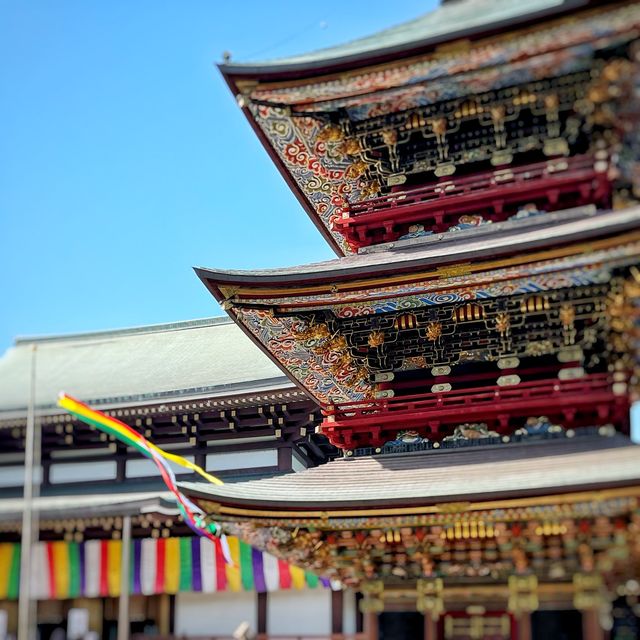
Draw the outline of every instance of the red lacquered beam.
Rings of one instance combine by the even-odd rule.
[[[364,246],[373,242],[372,233],[381,232],[385,241],[395,240],[399,234],[398,226],[420,222],[429,230],[437,233],[445,231],[464,213],[483,212],[486,219],[506,217],[504,208],[509,205],[546,200],[552,209],[563,194],[579,194],[579,204],[604,202],[609,196],[610,186],[606,172],[595,170],[593,159],[588,156],[564,160],[570,165],[567,169],[552,172],[548,171],[547,162],[513,169],[502,180],[493,172],[448,181],[351,205],[346,216],[335,221],[333,227],[358,246]]]
[[[462,406],[483,401],[492,402],[499,398],[524,398],[539,395],[565,393],[569,391],[583,391],[609,388],[611,379],[608,373],[587,374],[581,378],[563,381],[556,378],[521,382],[517,385],[503,387],[495,385],[460,391],[418,394],[375,400],[366,400],[349,403],[343,403],[324,410],[325,416],[333,416],[337,421],[348,415],[350,420],[355,413],[381,413],[402,410],[409,406],[424,409]]]
[[[553,417],[567,427],[579,425],[581,416],[592,420],[609,421],[626,417],[628,402],[626,396],[615,395],[612,390],[612,381],[608,373],[587,375],[580,379],[563,381],[557,379],[526,382],[510,387],[492,386],[469,390],[464,393],[454,391],[434,394],[424,394],[342,405],[326,410],[322,430],[335,445],[347,448],[358,446],[380,446],[394,437],[396,432],[403,429],[415,429],[422,435],[436,440],[447,434],[439,431],[441,426],[451,426],[467,422],[481,422],[506,427],[510,419],[542,415]]]
[[[415,204],[467,194],[490,187],[497,187],[502,188],[512,183],[528,182],[532,180],[562,176],[575,172],[582,173],[595,171],[594,167],[596,160],[591,156],[583,155],[564,159],[560,162],[566,162],[568,168],[549,171],[550,161],[546,161],[498,171],[494,170],[468,176],[444,179],[438,182],[402,192],[397,192],[349,205],[348,212],[355,217],[378,212],[384,209],[398,209]]]

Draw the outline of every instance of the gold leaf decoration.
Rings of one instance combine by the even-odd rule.
[[[346,138],[342,143],[339,148],[340,152],[346,155],[353,156],[359,154],[361,150],[360,145],[357,139],[353,138]]]
[[[360,177],[364,175],[368,168],[368,166],[366,162],[362,160],[357,160],[346,169],[345,174],[347,178],[351,179],[355,179]]]
[[[317,136],[317,140],[323,142],[336,142],[341,141],[344,137],[344,133],[341,127],[335,124],[328,124],[320,130]]]
[[[381,346],[384,342],[385,337],[382,331],[377,330],[371,332],[368,337],[368,343],[369,347],[374,348]]]
[[[435,341],[442,336],[442,325],[439,321],[435,321],[429,323],[426,328],[427,336],[428,341]]]
[[[496,329],[500,334],[504,334],[508,332],[510,328],[511,323],[510,318],[507,312],[499,312],[496,317]]]
[[[396,144],[398,140],[398,135],[396,130],[392,129],[386,129],[381,132],[381,135],[384,143],[391,146]]]
[[[564,327],[572,327],[575,320],[575,309],[570,303],[566,303],[560,306],[559,313],[559,317]]]

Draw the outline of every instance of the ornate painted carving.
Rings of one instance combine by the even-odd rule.
[[[288,87],[260,84],[243,97],[273,148],[318,217],[344,252],[353,250],[334,226],[350,203],[378,195],[381,187],[379,154],[367,150],[371,143],[363,141],[368,134],[347,130],[365,120],[427,107],[437,102],[458,99],[528,82],[536,82],[555,76],[589,70],[593,65],[594,52],[622,41],[640,22],[640,4],[635,3],[625,7],[585,13],[580,19],[564,19],[536,28],[483,41],[464,54],[459,53],[430,55],[419,60],[345,75],[329,81],[294,83]],[[433,138],[438,151],[437,166],[431,167],[438,176],[451,174],[457,168],[451,159],[449,136],[456,126],[441,115],[417,116],[417,124],[408,123],[402,133],[397,126],[383,126],[379,133],[379,143],[388,149],[391,174],[384,179],[390,184],[404,182],[404,175],[394,173],[401,138],[417,128]],[[548,155],[567,154],[567,140],[577,131],[571,118],[563,132],[560,92],[540,95],[539,106],[546,128],[543,152]],[[493,132],[494,150],[489,152],[495,165],[509,162],[513,151],[507,148],[507,123],[513,116],[502,103],[495,103],[487,111],[487,124]],[[605,67],[602,87],[596,83],[588,94],[595,105],[604,104],[611,97],[607,84],[619,82],[622,75]],[[459,118],[482,117],[482,105],[462,100]],[[580,115],[597,124],[603,122],[597,110]],[[529,108],[520,95],[511,100],[516,109]],[[338,113],[346,114],[348,123],[327,122]],[[468,151],[463,162],[479,160],[477,149]],[[636,157],[627,166],[638,162]]]
[[[533,506],[508,506],[477,510],[470,503],[444,504],[435,512],[391,516],[383,513],[362,517],[354,513],[314,518],[296,516],[294,512],[285,517],[255,516],[243,522],[233,516],[215,515],[227,532],[292,563],[351,586],[356,586],[366,581],[396,579],[412,581],[442,577],[445,588],[450,580],[488,578],[506,584],[512,574],[527,572],[545,581],[596,569],[608,580],[633,578],[640,559],[640,548],[635,542],[635,532],[640,523],[637,497],[605,497],[599,494],[575,503],[555,502]],[[597,551],[584,542],[598,539]],[[621,563],[614,561],[616,557],[625,559]]]
[[[558,434],[563,432],[563,426],[552,424],[546,416],[541,416],[539,417],[531,417],[527,419],[523,427],[514,431],[515,435],[524,436],[526,437],[550,434]]]
[[[452,435],[448,436],[443,439],[444,442],[478,440],[490,438],[497,438],[500,436],[497,432],[488,430],[487,425],[483,423],[465,423],[456,427]]]
[[[435,305],[451,302],[464,301],[543,291],[567,287],[608,282],[612,268],[635,262],[636,256],[640,254],[640,243],[634,242],[607,249],[594,251],[568,257],[535,262],[513,267],[505,267],[471,273],[461,268],[462,276],[454,271],[450,274],[443,270],[437,272],[442,277],[432,277],[408,283],[362,287],[358,292],[337,290],[327,293],[307,295],[302,293],[280,298],[260,298],[242,297],[243,302],[249,304],[271,305],[287,312],[297,311],[301,306],[310,309],[331,306],[337,317],[348,317]]]
[[[299,319],[288,317],[277,317],[270,310],[237,308],[234,311],[237,317],[287,370],[303,386],[322,403],[329,404],[364,399],[371,394],[371,386],[367,379],[369,374],[349,356],[341,336],[330,336],[322,325],[310,325]]]
[[[397,352],[395,332],[419,329],[424,341],[423,351],[407,352],[401,363],[393,360],[392,370],[404,370],[465,362],[492,361],[507,355],[534,357],[556,353],[559,344],[566,346],[579,344],[588,349],[604,329],[600,318],[586,327],[583,310],[579,317],[570,298],[561,298],[552,309],[547,292],[593,287],[593,293],[611,280],[611,269],[635,260],[639,247],[636,243],[601,251],[515,268],[510,267],[486,272],[407,284],[400,283],[358,292],[360,300],[349,304],[335,302],[349,293],[335,292],[312,296],[295,295],[294,300],[284,298],[255,301],[260,305],[252,308],[248,299],[242,298],[242,306],[233,307],[238,318],[291,374],[303,386],[324,405],[339,404],[373,397],[375,389],[371,379],[388,355]],[[478,349],[449,352],[460,340],[451,338],[457,324],[480,321],[488,330],[486,346]],[[369,322],[364,325],[363,344],[347,344],[341,324],[369,316],[396,313],[389,328]],[[551,333],[529,332],[527,342],[523,346],[520,325],[540,313],[553,315],[545,320]],[[336,323],[319,322],[312,309],[330,312]],[[516,299],[515,306],[498,308],[490,301],[504,297]],[[441,310],[456,302],[466,303],[441,316]],[[306,303],[303,309],[290,305],[293,301]],[[588,295],[580,303],[586,310],[590,299]],[[526,277],[508,279],[511,275],[527,273]],[[274,304],[274,311],[265,310],[265,304]],[[305,306],[314,298],[313,307]]]

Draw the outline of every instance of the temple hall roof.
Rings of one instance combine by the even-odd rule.
[[[319,70],[326,71],[329,67],[351,65],[372,58],[381,58],[429,48],[457,38],[468,37],[519,25],[587,5],[586,0],[534,0],[524,3],[511,0],[460,0],[445,3],[434,10],[417,18],[362,38],[339,45],[304,54],[260,62],[230,63],[219,65],[224,75],[258,75]]]
[[[261,480],[218,486],[201,483],[182,483],[187,494],[221,504],[223,514],[225,505],[258,510],[280,507],[288,510],[321,511],[349,507],[358,509],[407,505],[415,506],[447,502],[540,495],[637,484],[640,479],[640,448],[621,435],[605,437],[592,435],[565,439],[459,449],[340,459],[299,473]]]
[[[220,317],[116,330],[48,337],[20,338],[0,359],[0,418],[25,413],[28,400],[31,346],[37,346],[36,372],[37,406],[53,409],[59,392],[63,390],[88,402],[100,405],[115,405],[127,403],[150,403],[165,400],[250,393],[292,387],[291,383],[280,371],[243,333],[230,319]]]
[[[34,505],[41,519],[74,518],[84,518],[98,516],[113,516],[134,515],[142,513],[161,513],[167,515],[178,515],[178,511],[171,493],[167,491],[161,492],[141,492],[126,494],[119,493],[80,495],[49,496],[36,498]],[[0,500],[0,522],[21,522],[25,503],[22,498],[10,498]]]

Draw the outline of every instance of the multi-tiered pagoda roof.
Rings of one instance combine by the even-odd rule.
[[[198,268],[197,275],[243,330],[300,387],[318,402],[325,418],[319,430],[344,451],[344,458],[301,475],[223,487],[186,486],[188,492],[230,531],[293,562],[362,587],[370,610],[381,607],[385,587],[413,589],[418,609],[438,614],[443,592],[454,583],[479,584],[489,579],[510,585],[510,610],[531,609],[538,584],[574,585],[578,601],[585,603],[590,592],[638,574],[640,452],[628,439],[630,406],[637,394],[640,278],[640,174],[638,136],[640,57],[640,3],[459,1],[447,3],[423,18],[342,47],[265,64],[224,64],[221,69],[240,106],[305,209],[341,258],[293,268],[244,272]]]

